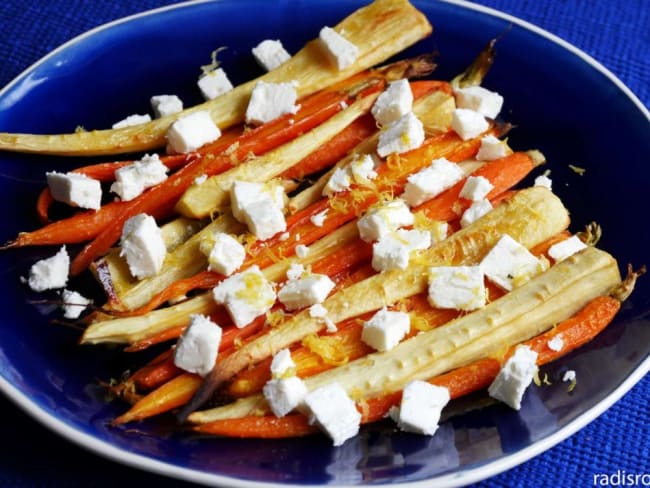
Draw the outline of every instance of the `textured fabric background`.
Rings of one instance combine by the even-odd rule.
[[[628,473],[650,473],[650,378],[646,377],[601,417],[573,436],[541,455],[509,471],[478,484],[483,487],[592,486],[593,474],[624,470]],[[619,77],[640,99],[646,107],[650,106],[650,0],[480,0],[476,2],[517,16],[541,27],[572,43],[594,57]],[[178,481],[164,479],[107,461],[66,442],[37,424],[7,401],[0,398],[1,425],[0,444],[0,486],[59,486],[82,487],[151,484],[159,487],[183,485]],[[0,85],[4,85],[50,50],[86,30],[113,19],[174,2],[165,0],[5,0],[0,6]]]

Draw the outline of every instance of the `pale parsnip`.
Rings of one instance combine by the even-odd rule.
[[[297,90],[300,97],[310,94],[380,63],[430,34],[432,29],[426,17],[406,0],[375,0],[374,2],[354,12],[333,28],[339,32],[344,32],[347,39],[358,47],[359,53],[354,63],[342,70],[337,70],[328,63],[321,50],[317,39],[310,41],[289,60],[276,69],[258,78],[245,83],[216,98],[178,113],[137,126],[114,130],[97,130],[56,135],[43,135],[0,133],[0,150],[79,156],[116,154],[149,150],[164,146],[166,131],[177,118],[196,111],[207,110],[218,127],[223,129],[243,121],[250,94],[258,81],[273,83],[297,81]]]

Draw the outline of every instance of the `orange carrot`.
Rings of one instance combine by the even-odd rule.
[[[188,373],[183,373],[160,387],[150,394],[137,401],[126,413],[116,418],[113,423],[117,425],[142,419],[159,414],[187,403],[202,381],[199,376]]]

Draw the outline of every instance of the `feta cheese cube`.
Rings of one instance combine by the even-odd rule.
[[[326,55],[330,61],[338,70],[342,70],[353,64],[359,53],[358,47],[349,41],[343,36],[330,27],[326,26],[319,31],[319,41]]]
[[[161,231],[153,217],[142,213],[129,218],[124,224],[122,231],[120,256],[125,257],[131,274],[138,280],[156,275],[162,267],[166,254],[166,247]]]
[[[169,128],[166,136],[168,141],[168,147],[171,153],[186,153],[194,151],[202,146],[219,138],[222,133],[211,118],[209,112],[205,111],[197,111],[181,117],[174,122]]]
[[[297,279],[288,281],[278,293],[278,300],[290,311],[320,303],[324,301],[335,285],[333,281],[326,275],[318,274],[311,274]]]
[[[474,201],[479,201],[484,199],[493,188],[493,186],[488,179],[482,176],[469,176],[466,181],[459,195],[460,197]]]
[[[537,176],[534,181],[534,186],[540,186],[545,187],[550,190],[552,189],[552,180],[546,174],[542,174],[544,175]]]
[[[385,307],[373,315],[368,321],[364,322],[361,337],[362,341],[371,347],[379,351],[383,351],[390,350],[398,344],[410,330],[410,317],[406,312],[388,311]]]
[[[543,270],[542,266],[539,260],[533,255],[522,245],[505,233],[490,251],[486,255],[483,259],[480,265],[485,275],[492,281],[505,290],[509,291],[514,288],[514,283],[526,278],[534,276]]]
[[[246,254],[245,248],[233,237],[228,234],[219,232],[210,235],[201,240],[199,247],[202,253],[208,257],[209,269],[215,271],[224,275],[229,276],[241,266],[245,260]]]
[[[129,201],[140,195],[144,190],[156,185],[166,180],[168,169],[162,162],[157,154],[150,155],[146,154],[141,159],[130,164],[122,167],[115,171],[115,181],[111,186],[110,190],[115,193],[124,201]]]
[[[431,436],[437,431],[442,410],[448,403],[450,399],[449,389],[434,385],[425,381],[415,380],[407,384],[403,391],[402,398],[396,420],[401,430]]]
[[[316,226],[318,227],[322,227],[323,226],[326,219],[329,208],[324,210],[310,217],[310,221]]]
[[[403,194],[401,196],[411,208],[417,206],[435,197],[458,182],[464,177],[464,173],[460,166],[443,158],[435,160],[427,167],[408,177]]]
[[[62,293],[62,300],[63,304],[62,306],[64,319],[77,319],[92,302],[92,300],[73,290],[64,289]]]
[[[586,248],[587,246],[578,236],[574,235],[569,238],[555,244],[548,249],[548,255],[557,262],[561,261],[578,252]]]
[[[468,226],[482,217],[492,210],[493,208],[489,200],[484,199],[473,202],[471,206],[465,210],[461,218],[460,223],[463,228]]]
[[[377,241],[373,245],[372,268],[379,272],[397,269],[405,269],[408,265],[411,252],[415,250],[421,250],[426,249],[431,246],[431,234],[425,231],[400,229],[393,233],[382,237]]]
[[[547,346],[552,350],[558,352],[562,350],[564,346],[564,341],[562,338],[561,334],[557,335],[547,342]]]
[[[284,200],[284,191],[281,186],[274,183],[265,184],[252,182],[234,181],[230,191],[232,212],[237,219],[247,224],[249,229],[259,240],[266,240],[278,233],[286,231],[286,221],[283,214]]]
[[[276,353],[273,357],[270,367],[271,374],[273,378],[279,378],[291,372],[296,366],[293,360],[292,360],[290,351],[286,347]]]
[[[268,83],[261,81],[254,86],[247,108],[245,117],[248,124],[262,124],[268,122],[286,114],[295,114],[300,107],[296,105],[297,95],[294,83]]]
[[[281,208],[271,204],[271,199],[255,201],[246,207],[245,212],[245,221],[250,232],[254,234],[259,240],[266,240],[281,232],[286,231],[286,221]]]
[[[225,72],[221,67],[208,72],[201,76],[198,81],[197,84],[203,96],[207,100],[211,100],[233,89],[233,85],[228,78]]]
[[[65,246],[62,246],[57,253],[50,257],[38,261],[32,265],[29,271],[27,282],[30,288],[35,291],[39,292],[51,289],[62,288],[66,286],[68,280],[70,259]]]
[[[478,112],[469,109],[457,108],[452,113],[451,127],[459,136],[463,140],[468,140],[478,136],[489,128],[489,124],[483,115]]]
[[[428,300],[432,307],[468,311],[476,310],[485,306],[487,296],[483,271],[480,266],[438,266],[429,269],[428,293]]]
[[[374,241],[395,231],[400,227],[409,226],[414,223],[414,217],[410,210],[404,201],[400,199],[396,199],[378,206],[373,207],[367,211],[365,215],[359,219],[357,225],[361,239],[367,242]]]
[[[282,417],[298,407],[301,407],[308,391],[303,381],[296,376],[286,378],[270,379],[263,387],[263,394],[271,410],[276,417]]]
[[[341,385],[337,383],[332,383],[316,389],[308,393],[304,399],[304,407],[309,417],[311,423],[316,425],[332,438],[334,446],[340,446],[348,439],[355,436],[359,431],[361,415],[358,411],[354,402],[347,394]]]
[[[508,148],[505,141],[502,141],[492,135],[482,137],[480,146],[475,158],[480,161],[491,161],[508,156]]]
[[[148,114],[133,114],[113,124],[112,127],[114,129],[120,129],[140,125],[151,121],[151,116]]]
[[[253,48],[252,49],[252,53],[259,65],[267,71],[271,71],[275,69],[285,62],[290,59],[290,55],[283,46],[280,40],[269,40],[271,39],[263,41]]]
[[[222,328],[204,315],[194,314],[190,316],[190,323],[179,339],[174,350],[174,365],[185,371],[203,376],[207,375],[213,368],[216,362],[220,342],[222,335]]]
[[[150,102],[155,115],[159,118],[175,114],[183,110],[183,102],[177,95],[157,95],[151,97]]]
[[[496,92],[491,91],[479,86],[473,86],[469,87],[455,89],[455,95],[457,107],[471,110],[479,112],[484,116],[492,119],[496,118],[501,110],[504,100],[502,96]]]
[[[421,146],[425,138],[424,128],[422,123],[411,111],[389,125],[380,132],[377,148],[377,154],[382,158],[394,153],[399,154],[412,150]]]
[[[385,126],[399,119],[403,116],[412,111],[413,100],[413,96],[410,85],[407,79],[401,79],[391,82],[388,86],[379,96],[372,107],[371,112],[373,116],[379,125]]]
[[[48,172],[46,175],[48,185],[53,199],[75,207],[93,209],[99,209],[101,205],[102,191],[100,182],[85,175],[78,173],[70,172],[66,173]]]
[[[488,393],[492,397],[505,403],[515,410],[521,409],[521,401],[526,390],[532,381],[534,376],[537,371],[537,353],[529,347],[524,345],[521,345],[516,348],[514,353],[506,362],[488,389]]]
[[[246,326],[257,317],[266,313],[275,303],[276,295],[271,283],[267,281],[257,265],[255,265],[226,279],[213,289],[213,298],[217,304],[224,305],[235,325],[239,328]]]
[[[329,196],[349,189],[352,183],[351,173],[346,165],[342,167],[336,167],[323,189],[322,194],[324,196]]]
[[[246,218],[245,208],[251,204],[261,200],[266,202],[270,199],[270,204],[283,209],[285,205],[285,192],[281,185],[273,181],[265,183],[252,182],[237,180],[232,185],[230,191],[231,208],[234,217],[241,222],[245,222]]]
[[[349,171],[354,181],[359,184],[365,184],[377,177],[377,174],[375,170],[375,162],[369,154],[364,154],[363,156],[355,158],[349,165]]]

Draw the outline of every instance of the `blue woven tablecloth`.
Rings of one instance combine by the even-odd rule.
[[[650,0],[479,0],[478,3],[512,14],[548,30],[585,51],[613,72],[639,97],[646,107],[650,107]],[[650,473],[650,377],[646,377],[601,417],[573,436],[533,460],[484,482],[479,486],[593,486],[593,475],[597,473],[613,473],[624,470],[628,473]],[[97,457],[73,445],[44,429],[4,399],[0,398],[1,425],[0,436],[0,486],[66,486],[77,487],[130,485],[139,483],[161,486],[178,486],[182,483],[134,470]],[[39,58],[65,41],[97,25],[129,14],[172,3],[165,0],[5,0],[0,7],[0,86],[4,85]]]

